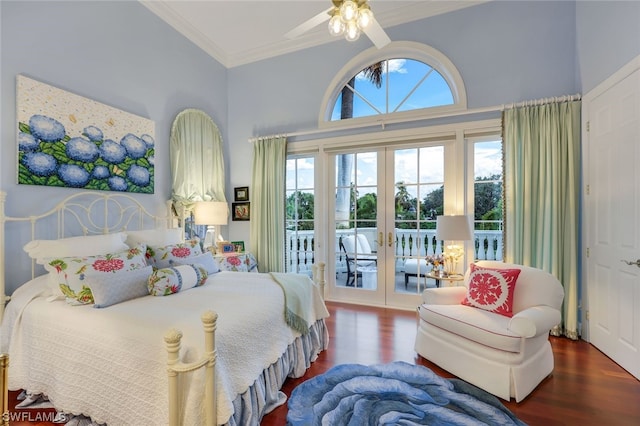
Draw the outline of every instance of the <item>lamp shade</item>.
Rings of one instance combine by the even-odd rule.
[[[436,239],[441,240],[458,241],[472,240],[472,234],[468,216],[464,215],[444,215],[442,216],[437,216],[436,221]]]
[[[200,202],[196,202],[193,210],[194,218],[194,223],[197,225],[226,225],[228,222],[228,206],[226,202],[212,201],[202,201]]]

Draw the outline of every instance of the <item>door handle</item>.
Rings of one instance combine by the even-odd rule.
[[[383,236],[383,232],[379,232],[378,239],[378,246],[381,247],[382,247],[384,243]]]
[[[635,260],[637,261],[632,261],[622,260],[620,261],[626,263],[628,265],[634,265],[640,268],[640,259]]]
[[[393,245],[393,243],[392,232],[389,232],[388,235],[388,247],[392,247]]]

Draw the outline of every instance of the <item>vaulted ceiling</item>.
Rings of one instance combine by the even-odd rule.
[[[331,0],[299,0],[295,1],[277,0],[250,1],[246,0],[140,0],[144,5],[169,24],[226,67],[229,68],[338,40],[328,33],[326,21],[301,36],[291,40],[284,36],[287,32],[332,6]],[[370,6],[382,28],[386,28],[463,8],[487,1],[429,0],[414,1],[398,0],[371,0]],[[347,43],[344,39],[338,39],[342,42]]]

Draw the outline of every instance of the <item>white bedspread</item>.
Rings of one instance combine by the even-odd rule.
[[[217,358],[218,425],[227,422],[233,412],[232,402],[237,395],[246,391],[264,369],[276,361],[299,334],[287,326],[284,320],[284,297],[281,289],[268,274],[221,272],[210,277],[204,286],[164,297],[147,296],[98,310],[90,306],[70,306],[61,301],[49,302],[39,294],[46,281],[37,279],[19,288],[7,308],[2,326],[2,349],[10,354],[9,389],[23,389],[46,394],[57,408],[76,414],[88,414],[95,421],[113,426],[128,424],[155,425],[167,424],[168,416],[166,358],[163,337],[169,328],[178,328],[183,334],[181,360],[187,362],[201,358],[203,347],[203,334],[200,316],[205,310],[213,310],[219,314],[216,336]],[[183,389],[184,424],[201,424],[203,415],[204,371],[200,371],[188,375],[181,384]],[[314,286],[314,295],[307,312],[309,324],[329,316],[318,289]]]

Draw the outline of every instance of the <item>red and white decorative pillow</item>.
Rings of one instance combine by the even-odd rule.
[[[520,273],[520,269],[498,269],[481,267],[475,264],[471,264],[470,280],[467,294],[461,304],[478,308],[509,317],[513,317],[513,298],[516,282]]]

